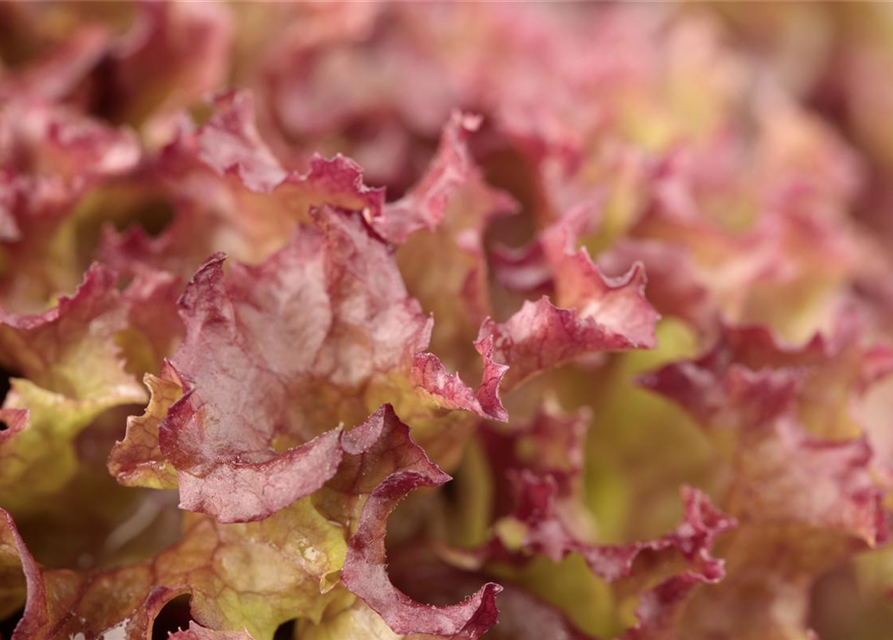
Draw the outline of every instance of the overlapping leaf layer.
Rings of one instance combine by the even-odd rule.
[[[893,287],[891,78],[893,15],[886,6],[389,3],[162,3],[0,3],[0,384],[0,637],[12,640],[477,640],[880,640],[893,630],[893,422]]]

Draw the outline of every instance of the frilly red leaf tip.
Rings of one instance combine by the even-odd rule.
[[[270,193],[286,179],[288,173],[263,140],[255,123],[254,96],[247,90],[229,90],[215,95],[212,99],[213,111],[210,119],[199,127],[195,135],[199,157],[207,165],[222,175],[236,176],[249,190],[261,193]]]
[[[223,266],[229,257],[224,252],[216,252],[209,257],[195,272],[188,282],[177,303],[181,310],[193,307],[201,296],[205,295],[205,289],[217,285],[223,279]]]
[[[474,594],[458,604],[439,607],[416,602],[397,589],[388,578],[384,539],[388,517],[399,501],[415,488],[440,486],[451,478],[431,463],[422,467],[395,472],[383,480],[372,492],[363,508],[355,534],[351,539],[341,576],[344,585],[379,614],[393,631],[400,634],[418,633],[475,640],[495,624],[498,612],[494,597],[502,588],[494,583],[486,583]],[[383,408],[386,416],[389,409]]]
[[[492,336],[485,336],[474,342],[475,348],[481,356],[484,364],[484,369],[482,382],[476,393],[479,402],[487,416],[501,422],[508,422],[508,413],[502,403],[499,392],[503,380],[509,369],[508,365],[496,362],[494,356],[494,344]]]
[[[84,274],[82,282],[78,285],[74,293],[70,295],[59,295],[58,304],[41,313],[30,315],[20,315],[6,312],[0,307],[0,324],[19,330],[29,330],[55,322],[66,315],[73,308],[77,306],[91,307],[110,295],[117,295],[116,285],[117,279],[117,273],[111,268],[101,263],[94,262],[88,268]]]
[[[685,552],[691,553],[695,550],[709,550],[718,536],[734,529],[738,526],[737,520],[715,507],[710,499],[703,491],[688,485],[683,485],[681,492],[684,508],[683,522],[676,530],[677,540],[681,541],[686,540],[692,542],[691,547],[687,542],[679,547]]]

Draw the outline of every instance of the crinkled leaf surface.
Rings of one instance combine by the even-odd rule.
[[[72,476],[77,466],[73,440],[93,419],[111,407],[144,401],[145,394],[125,368],[115,337],[126,327],[126,303],[116,289],[114,275],[103,267],[93,267],[87,273],[83,283],[72,297],[61,296],[57,306],[39,315],[23,316],[0,312],[0,342],[3,346],[3,364],[25,377],[12,379],[12,388],[0,411],[9,428],[0,433],[0,459],[3,463],[0,472],[4,506],[34,509],[33,497],[58,488]]]

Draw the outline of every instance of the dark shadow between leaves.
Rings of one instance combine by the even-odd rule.
[[[190,596],[186,593],[173,599],[163,607],[156,618],[152,627],[152,640],[168,640],[169,634],[182,629],[187,629],[192,619],[190,612]]]

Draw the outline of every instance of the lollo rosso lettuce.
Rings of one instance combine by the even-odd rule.
[[[0,640],[13,640],[882,640],[893,630],[893,375],[890,272],[893,243],[888,217],[892,151],[883,120],[893,15],[881,6],[691,4],[687,5],[221,2],[0,3]]]

